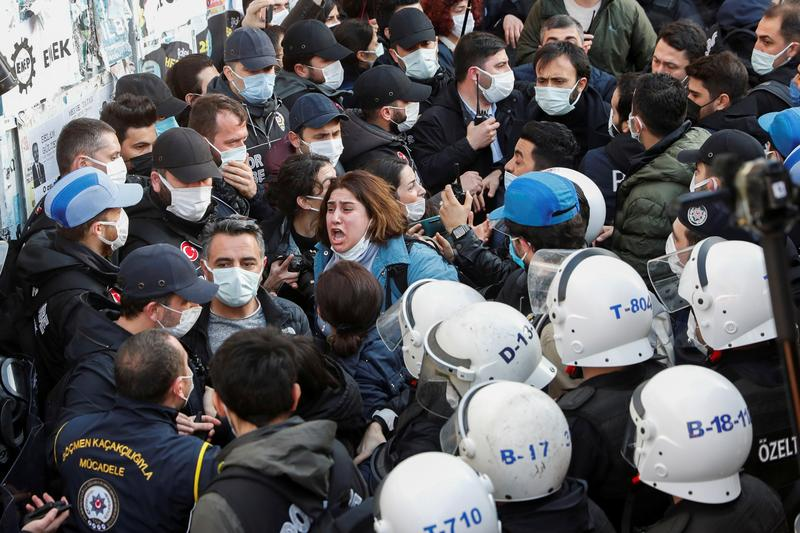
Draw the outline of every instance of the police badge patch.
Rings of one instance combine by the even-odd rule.
[[[705,206],[695,206],[688,209],[687,214],[687,219],[689,223],[696,227],[702,226],[707,220],[708,214]]]
[[[82,521],[94,532],[106,532],[114,526],[118,518],[119,510],[119,500],[113,487],[102,479],[92,478],[83,483],[78,492],[78,508]]]

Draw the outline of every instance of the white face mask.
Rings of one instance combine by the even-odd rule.
[[[633,126],[636,121],[640,121],[639,119],[631,114],[628,118],[628,125],[631,137],[638,142],[640,140],[641,130],[637,132],[634,130]]]
[[[289,13],[290,9],[286,9],[284,10],[273,14],[272,19],[270,23],[272,25],[278,25],[282,24],[287,17]]]
[[[454,25],[453,30],[453,34],[460,38],[474,30],[474,19],[473,15],[471,11],[466,11],[452,17]],[[464,25],[464,21],[466,15],[467,22],[462,35],[462,28]]]
[[[774,65],[775,60],[784,53],[795,43],[791,43],[777,54],[770,54],[757,50],[754,46],[751,56],[751,64],[754,71],[759,75],[765,75],[771,72],[776,68]],[[786,62],[788,62],[788,57]]]
[[[161,304],[162,307],[174,313],[179,314],[180,318],[177,325],[170,327],[165,327],[160,321],[156,321],[160,327],[175,337],[180,338],[184,336],[193,326],[199,317],[202,311],[202,307],[199,306],[195,306],[182,311],[175,310],[165,305]]]
[[[491,84],[489,88],[485,89],[479,85],[482,93],[486,100],[492,103],[500,102],[510,95],[514,88],[515,77],[513,70],[498,74],[491,74],[479,68],[477,69],[482,73],[491,77]]]
[[[212,269],[204,262],[206,267],[213,275],[214,281],[219,287],[216,297],[224,304],[233,308],[239,308],[251,302],[258,292],[262,271],[256,272],[250,271],[237,267]]]
[[[407,215],[409,221],[414,222],[419,221],[424,215],[426,207],[426,199],[423,197],[409,204],[405,204]]]
[[[124,209],[120,209],[120,217],[117,222],[101,221],[98,224],[106,226],[112,226],[116,228],[117,236],[113,241],[108,240],[101,235],[97,238],[102,242],[110,246],[113,251],[117,250],[125,244],[129,231],[129,219]]]
[[[181,399],[188,403],[188,400],[194,390],[193,373],[192,374],[190,370],[190,374],[182,376],[176,377],[182,380],[189,380],[190,385],[189,390],[185,397],[178,395],[182,398]]]
[[[341,259],[349,261],[356,261],[356,262],[362,258],[370,247],[371,243],[367,236],[369,232],[369,225],[361,239],[352,247],[348,250],[343,252],[335,252]]]
[[[671,271],[675,274],[679,276],[682,274],[684,267],[681,263],[679,258],[676,253],[677,251],[674,239],[674,234],[670,232],[665,245],[665,252],[668,256],[667,260]]]
[[[221,151],[214,146],[211,142],[207,140],[210,147],[220,155],[221,163],[220,168],[230,161],[237,162],[243,162],[247,154],[247,147],[243,143],[240,147],[236,147],[225,151]]]
[[[436,48],[420,48],[400,59],[405,68],[405,72],[408,77],[415,80],[427,80],[432,78],[439,69],[438,56],[438,52]]]
[[[344,80],[344,70],[340,61],[337,61],[321,69],[308,66],[313,69],[321,70],[324,78],[324,82],[321,85],[326,87],[331,90],[336,90],[340,87]]]
[[[573,103],[569,101],[580,80],[578,80],[572,88],[539,87],[535,87],[535,100],[544,113],[551,116],[562,116],[574,110],[577,103],[580,99],[582,92],[579,92],[577,97]]]
[[[612,107],[610,110],[607,128],[609,136],[613,138],[620,133],[617,127],[614,122],[614,111]]]
[[[337,137],[328,140],[316,141],[309,143],[302,140],[300,141],[308,147],[311,152],[328,158],[333,166],[336,166],[343,151],[343,146],[341,137]]]
[[[105,173],[111,181],[117,184],[123,184],[126,182],[127,174],[127,168],[122,157],[118,157],[108,163],[104,163],[88,156],[85,156],[88,160],[105,168]]]
[[[405,109],[406,113],[406,120],[398,125],[398,130],[401,132],[405,132],[411,130],[418,121],[419,116],[420,102],[412,102],[408,103]]]
[[[687,324],[687,336],[689,340],[695,348],[703,354],[707,354],[708,350],[706,346],[697,339],[697,332],[698,328],[696,320],[694,313],[690,313],[688,317]]]
[[[689,186],[689,191],[692,192],[710,190],[711,188],[710,184],[712,184],[713,180],[709,178],[703,180],[697,183],[697,170],[695,170],[693,174],[692,179]]]
[[[212,186],[205,186],[186,188],[174,188],[163,176],[159,175],[162,183],[171,193],[171,203],[166,209],[170,212],[183,219],[192,222],[197,222],[202,219],[211,203]]]
[[[518,177],[512,173],[506,170],[504,170],[504,186],[506,190],[507,190],[513,181],[517,179]]]

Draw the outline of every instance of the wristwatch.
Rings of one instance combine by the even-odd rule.
[[[458,226],[452,230],[451,234],[455,240],[460,239],[470,231],[471,227],[467,224],[463,224]]]

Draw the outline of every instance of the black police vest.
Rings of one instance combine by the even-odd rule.
[[[590,422],[601,435],[601,443],[596,444],[606,457],[608,469],[597,478],[603,482],[590,481],[589,495],[606,512],[613,523],[618,524],[621,519],[626,499],[634,488],[632,480],[636,473],[635,469],[624,460],[621,451],[626,428],[630,417],[629,406],[633,391],[638,384],[628,388],[596,388],[584,385],[563,395],[557,403],[568,418],[572,415],[580,417]],[[637,511],[633,524],[641,524],[657,510],[661,510],[660,504],[651,502],[653,493],[646,488],[637,488]],[[653,361],[642,362],[642,381],[649,379],[663,369],[660,365]]]
[[[746,472],[762,480],[778,491],[793,485],[800,479],[797,459],[798,451],[798,440],[792,431],[786,396],[783,386],[762,386],[728,368],[721,370],[722,374],[732,381],[745,399],[753,425],[753,446],[744,467]]]
[[[163,219],[138,219],[136,225],[132,225],[130,236],[140,239],[148,244],[168,244],[177,247],[193,264],[198,273],[202,273],[201,264],[202,247],[197,236],[192,236],[174,229]]]

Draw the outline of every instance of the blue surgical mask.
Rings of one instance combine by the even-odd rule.
[[[232,70],[231,71],[235,77],[244,82],[244,88],[242,89],[237,86],[239,92],[243,99],[249,103],[257,105],[263,104],[273,96],[276,75],[269,73],[262,73],[253,75],[246,77],[242,77]]]
[[[158,136],[167,131],[174,128],[178,128],[179,126],[174,116],[171,116],[155,123],[156,132]]]
[[[524,269],[526,268],[524,260],[527,256],[527,252],[521,259],[515,251],[514,245],[514,241],[519,238],[512,238],[509,242],[509,251],[511,259],[521,268]]]
[[[788,85],[790,98],[792,107],[800,107],[800,90],[797,86],[794,80],[790,80]]]

